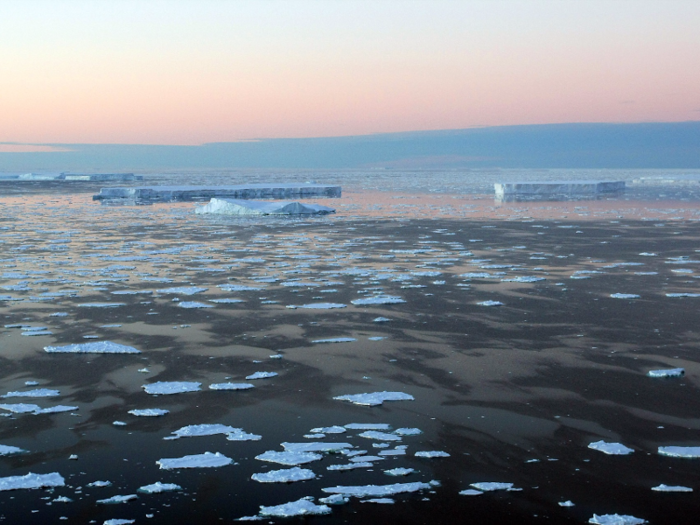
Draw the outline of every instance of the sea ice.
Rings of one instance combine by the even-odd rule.
[[[446,452],[442,451],[419,451],[415,453],[415,457],[431,458],[446,457],[450,457],[450,454]]]
[[[485,301],[477,302],[478,305],[485,306],[502,306],[505,304],[501,302],[493,300],[487,300]]]
[[[666,296],[672,298],[680,298],[684,297],[693,298],[700,297],[700,293],[666,293]]]
[[[168,414],[170,410],[162,409],[135,409],[127,412],[135,416],[144,417],[153,417],[162,416]]]
[[[227,382],[229,383],[217,383],[209,385],[210,390],[244,390],[254,388],[254,385],[247,383],[233,383]]]
[[[333,511],[326,505],[317,505],[305,498],[296,501],[274,506],[260,506],[260,515],[270,517],[289,517],[311,515],[320,515],[329,514]]]
[[[357,306],[377,305],[392,304],[396,304],[405,303],[406,301],[400,297],[396,296],[381,295],[367,298],[352,300],[351,303]]]
[[[275,470],[262,473],[256,473],[251,476],[253,480],[264,483],[286,483],[314,479],[316,476],[312,470],[295,467],[294,468]]]
[[[634,450],[623,445],[619,443],[608,443],[602,440],[597,442],[593,442],[588,445],[588,448],[602,452],[609,455],[626,455],[630,454],[634,452]]]
[[[247,433],[240,429],[236,429],[236,431],[228,434],[226,439],[229,441],[257,441],[263,438],[261,435]]]
[[[143,386],[146,393],[154,395],[166,395],[199,391],[201,388],[201,383],[197,382],[184,382],[174,381],[170,382],[165,381],[144,385]]]
[[[21,453],[27,451],[18,447],[17,447],[5,445],[0,445],[0,456],[2,456]]]
[[[220,299],[212,299],[211,302],[219,304],[229,304],[240,303],[244,302],[243,300],[231,298],[222,298]]]
[[[157,290],[158,293],[166,294],[187,295],[192,295],[203,292],[207,290],[207,288],[203,288],[191,286],[189,287],[174,287]]]
[[[658,454],[671,457],[688,458],[700,458],[700,447],[669,446],[658,447]]]
[[[484,492],[474,489],[466,489],[459,492],[459,495],[475,496],[484,494],[482,493]]]
[[[359,434],[359,437],[361,437],[369,439],[373,439],[383,441],[400,441],[401,437],[394,434],[377,431],[366,431]]]
[[[10,397],[31,397],[35,398],[44,397],[53,397],[61,395],[58,390],[48,389],[33,389],[35,390],[23,391],[15,391],[9,392],[1,397],[7,398]]]
[[[0,478],[0,491],[5,491],[21,489],[33,489],[65,486],[65,480],[59,473],[55,472],[54,473],[42,474],[29,473],[23,476],[12,476]]]
[[[602,515],[598,515],[594,514],[592,518],[591,517],[587,523],[597,525],[641,525],[647,523],[646,520],[629,515],[610,514]]]
[[[519,277],[507,278],[502,278],[501,281],[504,282],[529,283],[547,280],[543,277],[533,276],[517,276]]]
[[[470,484],[470,486],[478,490],[483,492],[505,490],[507,491],[518,490],[513,488],[513,483],[489,482],[479,482]]]
[[[316,344],[321,343],[338,343],[353,342],[357,340],[354,338],[344,338],[340,337],[342,338],[332,338],[328,339],[312,340],[311,342]]]
[[[103,522],[103,525],[127,525],[135,523],[135,519],[126,519],[112,518],[114,519],[109,519]]]
[[[81,303],[83,304],[78,304],[78,307],[95,308],[114,308],[124,306],[126,306],[126,303]]]
[[[137,490],[139,492],[150,494],[165,492],[170,491],[182,490],[182,487],[176,484],[172,483],[166,483],[156,482],[156,483],[139,487]]]
[[[126,503],[139,497],[135,494],[130,494],[128,495],[117,495],[107,499],[97,500],[96,503],[101,504],[117,504]]]
[[[315,453],[283,451],[284,452],[272,451],[268,451],[255,457],[255,459],[291,466],[295,466],[320,460],[323,456],[319,454]]]
[[[286,442],[280,443],[285,450],[285,451],[294,452],[312,453],[317,452],[338,452],[347,449],[353,448],[351,444],[339,442],[334,443],[322,442],[294,443]]]
[[[19,414],[28,413],[35,414],[33,415],[46,414],[73,411],[78,409],[78,407],[59,405],[42,409],[39,405],[19,403],[21,404],[0,404],[0,409],[6,410],[10,412]]]
[[[352,423],[344,425],[346,429],[355,430],[390,430],[390,425],[382,423]]]
[[[212,308],[213,306],[214,305],[193,301],[183,301],[178,303],[178,307],[191,309],[204,308]]]
[[[370,468],[374,466],[374,464],[370,462],[353,462],[355,463],[341,464],[331,465],[327,467],[327,470],[334,471],[341,471],[352,470],[360,468]]]
[[[287,308],[294,309],[298,308],[307,309],[335,309],[346,308],[347,305],[340,303],[309,303],[311,304],[297,305],[288,305]]]
[[[188,455],[178,458],[164,458],[155,462],[162,469],[168,470],[184,468],[212,468],[226,466],[232,464],[233,460],[218,452],[216,453],[206,452],[202,454]]]
[[[101,341],[99,342],[93,342],[67,345],[63,346],[48,346],[43,349],[48,353],[78,353],[101,354],[138,354],[142,352],[132,347],[108,341]]]
[[[413,436],[422,434],[421,430],[417,428],[399,428],[394,431],[394,435],[395,434],[402,436]]]
[[[652,487],[651,491],[664,492],[693,492],[693,488],[682,486],[670,486],[663,484],[657,485],[659,486]]]
[[[658,378],[667,377],[680,377],[685,374],[685,370],[682,368],[677,368],[673,369],[650,370],[647,374],[650,377]]]
[[[369,393],[350,395],[337,396],[332,399],[346,401],[348,401],[355,404],[367,406],[376,406],[380,405],[385,401],[414,400],[414,397],[408,394],[400,392],[390,392],[384,391],[382,392]]]
[[[384,471],[384,474],[392,476],[405,476],[413,473],[416,472],[415,469],[411,468],[402,468],[398,467],[400,468],[396,468]]]
[[[384,317],[378,317],[374,319],[373,318],[373,322],[378,323],[390,322],[391,320],[391,319]]]
[[[320,427],[312,429],[310,432],[314,433],[333,434],[346,433],[346,427],[336,426],[331,426],[329,427]]]
[[[325,488],[322,489],[323,492],[341,494],[345,496],[352,496],[360,498],[367,497],[378,497],[389,496],[400,493],[415,492],[432,488],[431,483],[416,482],[410,483],[400,483],[385,485],[346,486],[340,486]]]
[[[98,488],[107,487],[111,486],[113,484],[109,481],[97,481],[86,484],[89,487],[94,487]]]
[[[610,294],[611,299],[612,298],[621,299],[636,299],[640,298],[640,295],[635,294],[623,293],[614,293]]]
[[[172,432],[172,434],[175,436],[164,438],[170,440],[186,437],[195,437],[208,436],[222,434],[228,434],[234,432],[242,432],[242,430],[227,425],[219,424],[200,424],[198,425],[188,425]]]

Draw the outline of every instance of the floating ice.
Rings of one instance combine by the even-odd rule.
[[[387,504],[394,504],[395,502],[393,499],[389,498],[371,498],[373,499],[368,499],[360,501],[363,503]]]
[[[477,305],[484,306],[502,306],[505,304],[501,302],[493,300],[487,300],[485,301],[477,302]]]
[[[535,282],[547,280],[543,277],[533,276],[517,276],[519,277],[508,278],[504,278],[500,280],[503,282],[530,283]]]
[[[367,406],[376,406],[380,405],[385,401],[414,400],[414,397],[408,394],[400,392],[392,392],[382,391],[384,392],[367,393],[361,394],[337,396],[333,398],[334,400],[348,401],[355,404]]]
[[[95,308],[114,308],[124,306],[126,306],[126,303],[83,303],[77,305],[78,307]]]
[[[614,293],[610,294],[611,299],[612,298],[621,299],[636,299],[640,298],[640,295],[635,294],[623,293]]]
[[[333,434],[346,433],[346,427],[336,426],[331,426],[329,427],[320,427],[312,429],[310,432],[314,433]]]
[[[352,470],[360,468],[370,468],[374,466],[374,464],[370,462],[353,462],[355,463],[341,464],[331,465],[327,467],[327,470],[334,471],[341,471]]]
[[[588,448],[602,452],[609,455],[626,455],[630,454],[634,452],[634,450],[619,443],[608,443],[602,440],[597,442],[593,442],[588,445]]]
[[[93,342],[67,345],[58,347],[54,346],[48,346],[43,349],[48,353],[78,353],[101,354],[138,354],[142,352],[132,347],[108,341],[102,341],[98,342]]]
[[[351,423],[345,425],[345,428],[352,430],[390,430],[390,425],[382,423]]]
[[[247,380],[251,380],[264,379],[274,377],[278,375],[277,373],[273,372],[257,372],[253,374],[245,377]]]
[[[78,410],[79,407],[59,405],[42,409],[39,405],[19,403],[21,404],[0,404],[0,409],[6,410],[10,412],[19,414],[30,413],[35,415],[57,413]]]
[[[475,496],[484,494],[482,493],[484,492],[474,489],[466,489],[459,492],[459,495]]]
[[[97,500],[96,503],[101,504],[117,504],[126,503],[139,497],[135,494],[130,494],[128,495],[117,495],[107,499]]]
[[[33,489],[55,487],[61,487],[65,486],[65,480],[59,473],[55,472],[54,473],[42,474],[29,473],[23,476],[12,476],[0,478],[0,491],[5,491],[23,489]]]
[[[684,297],[693,298],[700,297],[700,293],[666,293],[666,296],[672,298],[680,298]]]
[[[663,484],[657,485],[659,486],[652,487],[651,491],[666,492],[693,492],[693,488],[682,486],[670,486]]]
[[[255,457],[260,461],[265,461],[282,464],[283,465],[294,466],[308,463],[322,459],[322,455],[316,453],[304,452],[296,452],[286,451],[282,452],[274,451],[268,451]]]
[[[391,319],[384,317],[378,317],[374,319],[373,318],[373,322],[378,323],[390,322],[391,320]]]
[[[139,492],[150,494],[165,492],[170,491],[182,490],[182,487],[176,484],[172,483],[164,483],[158,482],[148,485],[142,486],[136,490]]]
[[[340,442],[328,443],[330,442],[319,442],[297,443],[284,442],[280,444],[286,451],[293,452],[338,452],[347,449],[353,448],[351,444]]]
[[[572,502],[573,501],[568,500],[567,501],[559,502],[558,503],[559,506],[564,507],[572,507],[576,505]]]
[[[210,390],[244,390],[254,388],[254,385],[247,383],[233,383],[227,382],[229,383],[217,383],[209,385]]]
[[[318,500],[322,503],[329,505],[341,505],[346,504],[349,500],[343,496],[339,494],[335,494],[325,498],[321,498]]]
[[[335,309],[346,308],[347,305],[340,303],[309,303],[311,304],[297,305],[288,305],[287,308],[294,309],[298,308],[309,309]]]
[[[307,499],[303,498],[296,501],[274,506],[260,506],[260,515],[270,517],[289,517],[311,515],[320,515],[329,514],[333,511],[326,505],[317,505]]]
[[[178,303],[178,307],[191,309],[202,308],[212,308],[213,306],[214,305],[193,301],[183,301]]]
[[[0,456],[2,456],[21,453],[27,451],[18,447],[17,447],[5,445],[0,445]]]
[[[685,374],[685,370],[682,368],[677,368],[673,369],[650,370],[647,374],[650,377],[658,378],[667,377],[680,377]]]
[[[372,456],[362,455],[360,456],[355,456],[350,458],[349,461],[352,463],[365,463],[377,461],[385,460],[386,458],[378,456]]]
[[[671,457],[688,458],[700,458],[700,447],[669,446],[658,447],[658,454]]]
[[[383,441],[400,441],[401,437],[394,434],[387,433],[378,431],[366,431],[358,435],[360,437]]]
[[[314,479],[316,476],[312,470],[295,467],[295,468],[275,470],[263,473],[256,473],[251,476],[253,480],[264,483],[286,483]]]
[[[156,417],[165,415],[169,413],[169,410],[163,409],[135,409],[130,411],[127,413],[140,417]]]
[[[114,519],[110,519],[103,522],[103,525],[128,525],[136,522],[135,521],[134,519],[126,519],[112,518]]]
[[[386,470],[385,469],[384,474],[392,476],[405,476],[413,473],[416,472],[415,469],[411,468],[393,468],[395,469]]]
[[[168,470],[184,468],[212,468],[226,466],[232,464],[233,460],[218,452],[216,453],[206,452],[202,454],[188,455],[178,458],[164,458],[155,462],[162,469]]]
[[[35,390],[23,391],[15,391],[9,392],[1,397],[7,398],[10,397],[31,397],[35,398],[46,397],[53,397],[61,395],[58,390],[46,389],[33,389]]]
[[[86,484],[89,487],[94,487],[99,488],[108,487],[112,485],[113,484],[109,481],[97,481]]]
[[[257,291],[265,289],[262,287],[257,287],[253,286],[241,285],[226,284],[217,286],[222,290],[231,292],[246,291]]]
[[[450,454],[446,452],[442,451],[419,451],[415,453],[416,458],[417,457],[429,458],[446,457],[450,457]]]
[[[203,288],[191,286],[189,287],[174,287],[157,290],[158,293],[166,294],[187,295],[192,295],[203,292],[207,290],[207,288]]]
[[[413,436],[422,434],[421,430],[417,428],[400,428],[396,430],[393,433],[402,436]]]
[[[258,441],[263,437],[260,435],[248,433],[236,428],[236,432],[232,432],[228,434],[226,439],[229,441]]]
[[[195,437],[208,436],[222,434],[228,434],[234,432],[242,432],[242,430],[227,425],[219,424],[201,424],[197,425],[188,425],[172,432],[174,437],[164,438],[169,440],[185,437]]]
[[[479,482],[470,484],[470,486],[478,490],[483,492],[505,490],[507,491],[518,490],[513,488],[513,483],[489,482]]]
[[[310,341],[313,343],[338,343],[353,342],[357,340],[354,338],[344,338],[340,337],[342,338],[337,338],[323,339]]]
[[[647,523],[646,520],[629,515],[610,514],[602,515],[598,515],[594,514],[592,518],[589,519],[588,523],[596,525],[641,525]]]
[[[345,496],[352,496],[360,498],[367,497],[375,497],[390,496],[395,494],[420,491],[429,489],[433,486],[429,483],[415,482],[410,483],[400,483],[385,485],[346,486],[340,486],[325,488],[322,489],[323,492],[341,494]]]
[[[377,305],[392,304],[396,304],[405,303],[405,300],[398,296],[378,295],[380,296],[376,296],[367,298],[352,300],[351,303],[356,306]]]
[[[223,298],[219,299],[212,299],[211,302],[219,304],[227,304],[240,303],[244,302],[244,301],[240,299],[228,298]]]
[[[145,385],[143,387],[146,393],[154,395],[166,395],[199,391],[202,383],[196,382],[184,382],[174,381],[170,382],[164,381]]]

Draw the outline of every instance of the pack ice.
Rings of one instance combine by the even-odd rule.
[[[142,352],[132,347],[108,341],[102,341],[98,342],[93,342],[76,344],[72,344],[64,346],[47,346],[43,349],[48,353],[78,353],[101,354],[138,354]]]

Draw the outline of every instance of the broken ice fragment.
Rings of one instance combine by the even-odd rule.
[[[442,451],[419,451],[415,453],[416,458],[417,457],[429,458],[446,457],[450,457],[450,454],[446,452]]]
[[[117,495],[107,499],[97,500],[96,503],[101,504],[118,504],[125,503],[139,497],[135,494],[130,494],[128,495]]]
[[[251,476],[251,479],[263,483],[286,483],[314,479],[316,476],[312,470],[295,467],[294,468],[269,471],[264,473],[256,473]]]
[[[337,396],[332,399],[336,400],[347,401],[358,405],[371,406],[376,406],[380,405],[385,401],[414,400],[414,397],[408,394],[401,392],[392,392],[382,391],[384,392],[367,393],[361,394]]]
[[[353,448],[351,444],[347,443],[339,442],[334,443],[322,442],[296,443],[284,442],[280,444],[286,451],[295,452],[337,452]]]
[[[598,515],[594,514],[592,518],[589,519],[588,523],[596,525],[641,525],[647,523],[647,521],[630,515],[609,514],[603,515]]]
[[[202,454],[188,455],[178,458],[164,458],[155,462],[162,469],[167,470],[185,468],[213,468],[225,466],[232,464],[233,460],[220,453],[206,452]]]
[[[572,507],[576,505],[572,502],[573,501],[568,500],[567,501],[559,502],[558,503],[559,506],[564,507]]]
[[[274,451],[268,451],[255,457],[255,459],[291,466],[295,466],[319,460],[323,458],[322,454],[302,452],[294,452],[286,451],[282,452]]]
[[[5,445],[0,445],[0,456],[2,456],[21,453],[27,451],[18,447],[17,447]]]
[[[395,469],[386,470],[385,469],[384,474],[392,476],[405,476],[410,474],[416,472],[415,469],[411,468],[393,468]]]
[[[353,342],[357,340],[354,338],[332,338],[328,339],[323,339],[310,341],[313,343],[336,343]]]
[[[390,425],[382,423],[351,423],[345,425],[345,428],[353,430],[390,430]]]
[[[48,346],[43,349],[48,353],[79,353],[102,354],[139,354],[141,352],[135,348],[109,341],[102,341],[98,342],[93,342],[77,344],[72,344],[64,346]]]
[[[79,407],[71,406],[58,405],[46,408],[43,409],[37,405],[33,404],[25,404],[21,403],[19,404],[0,404],[0,409],[6,410],[10,412],[19,414],[26,413],[30,413],[35,415],[65,412],[77,410]]]
[[[503,490],[509,491],[518,490],[513,488],[513,483],[489,482],[479,482],[470,484],[470,486],[474,488],[483,492]]]
[[[608,443],[602,440],[597,442],[593,442],[588,445],[588,448],[602,452],[609,455],[626,455],[630,454],[634,452],[634,450],[623,445],[619,443]]]
[[[110,519],[103,522],[103,525],[129,525],[135,523],[135,519],[126,519],[112,518],[114,519]]]
[[[229,441],[257,441],[263,438],[261,435],[253,434],[244,432],[239,429],[238,428],[236,432],[232,432],[228,434],[226,439]]]
[[[685,370],[682,368],[677,368],[673,369],[650,370],[647,375],[650,377],[658,378],[667,377],[680,377],[685,374]]]
[[[139,492],[150,494],[159,493],[163,492],[170,491],[182,490],[182,487],[176,484],[172,483],[165,483],[158,482],[148,485],[142,486],[136,490]]]
[[[247,383],[232,383],[217,383],[209,385],[210,390],[244,390],[254,388],[254,385]]]
[[[399,428],[394,431],[394,435],[395,434],[402,436],[413,436],[422,434],[421,430],[417,428]]]
[[[483,306],[502,306],[505,304],[499,301],[490,300],[486,300],[486,301],[477,302],[478,305]]]
[[[658,454],[671,457],[688,458],[700,458],[700,447],[669,446],[658,447]]]
[[[621,299],[636,299],[640,298],[640,295],[635,294],[623,293],[614,293],[610,294],[611,299],[612,298]]]
[[[396,296],[378,295],[380,296],[376,296],[367,298],[352,300],[351,303],[356,306],[377,305],[392,304],[396,304],[405,303],[406,301],[400,297]]]
[[[339,471],[352,470],[360,468],[370,468],[374,466],[374,464],[370,462],[354,462],[356,463],[329,465],[326,470],[335,471]]]
[[[196,309],[201,308],[212,308],[213,306],[214,305],[199,302],[191,301],[183,301],[178,303],[178,306],[182,308]]]
[[[478,490],[472,489],[466,489],[459,492],[459,495],[464,495],[471,496],[482,495],[483,493],[484,492]]]
[[[377,497],[388,496],[401,493],[414,492],[430,489],[432,485],[428,483],[416,482],[410,483],[400,483],[385,485],[346,486],[340,486],[324,488],[321,490],[326,493],[332,493],[341,494],[345,496],[352,496],[360,498],[367,497]]]
[[[28,391],[15,391],[9,392],[1,397],[7,398],[10,397],[53,397],[61,395],[58,390],[46,389],[35,389]]]
[[[0,491],[5,491],[23,489],[33,489],[53,487],[60,487],[65,486],[65,480],[58,472],[46,474],[39,474],[29,473],[23,476],[12,476],[0,478]]]
[[[126,306],[126,303],[85,303],[81,304],[78,304],[78,307],[95,308],[114,308],[124,306]]]
[[[663,484],[657,485],[659,486],[652,487],[651,491],[666,492],[693,492],[693,488],[682,486],[670,486]]]
[[[251,380],[264,379],[274,377],[278,375],[277,373],[273,372],[257,372],[253,374],[246,377],[247,380]]]
[[[393,434],[377,431],[366,431],[359,434],[359,437],[361,437],[369,439],[373,439],[383,441],[400,441],[401,437]]]
[[[221,434],[228,434],[232,432],[242,432],[242,430],[227,425],[219,424],[201,424],[197,425],[188,425],[172,432],[174,437],[164,438],[171,440],[186,437],[194,437],[209,436]]]
[[[294,309],[298,308],[307,309],[335,309],[346,308],[347,305],[340,303],[309,303],[311,304],[297,305],[288,305],[287,308]]]
[[[310,515],[320,515],[329,514],[333,511],[326,505],[316,505],[307,499],[303,498],[296,501],[274,506],[260,506],[260,515],[271,517],[288,517]]]
[[[153,417],[162,416],[168,414],[170,410],[162,409],[135,409],[130,411],[127,413],[140,417]]]
[[[187,295],[192,295],[203,292],[207,290],[207,288],[202,288],[191,286],[189,287],[175,287],[157,290],[158,293],[166,294]]]
[[[112,483],[108,481],[97,481],[86,484],[89,487],[98,487],[96,488],[108,487],[112,485]]]
[[[346,433],[346,427],[334,426],[329,427],[320,427],[312,429],[310,432],[315,433],[331,434],[340,433]]]
[[[202,383],[196,382],[181,382],[175,381],[169,382],[166,381],[162,382],[158,382],[146,385],[142,385],[146,393],[154,395],[166,395],[189,392],[199,391]]]

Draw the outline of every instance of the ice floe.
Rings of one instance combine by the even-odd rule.
[[[0,491],[6,491],[22,489],[33,489],[59,487],[65,486],[65,480],[58,472],[52,472],[54,473],[42,474],[29,473],[23,476],[12,476],[0,478]]]
[[[163,381],[145,385],[143,387],[146,393],[154,395],[167,395],[190,392],[201,391],[201,383],[199,382]]]
[[[650,377],[658,378],[675,377],[680,377],[685,374],[685,370],[682,368],[675,368],[673,369],[669,369],[651,370],[646,374]]]
[[[416,458],[417,457],[428,458],[433,458],[450,457],[450,454],[446,452],[442,451],[419,451],[415,453]]]
[[[274,377],[278,375],[276,372],[268,372],[260,371],[262,372],[257,372],[246,377],[247,380],[250,380],[265,379]]]
[[[289,466],[295,466],[312,462],[317,461],[323,458],[321,454],[306,452],[282,451],[284,452],[274,451],[268,451],[255,457],[256,460],[271,462]]]
[[[317,505],[308,499],[304,498],[291,502],[275,506],[260,506],[259,515],[269,517],[288,517],[312,515],[320,515],[329,514],[333,511],[326,504]]]
[[[206,452],[202,454],[188,455],[177,458],[163,458],[155,462],[162,469],[168,470],[190,468],[213,468],[227,466],[233,463],[232,459],[218,452],[214,453]]]
[[[370,406],[377,406],[386,401],[391,401],[414,400],[414,397],[408,394],[401,392],[390,392],[385,391],[381,392],[337,396],[332,399],[346,401],[359,405]]]
[[[609,455],[626,455],[630,454],[634,452],[634,450],[619,443],[610,443],[602,440],[597,442],[593,442],[588,445],[588,448],[602,452]]]
[[[154,417],[163,416],[169,413],[169,410],[165,409],[134,409],[127,412],[130,414],[140,417]]]
[[[213,306],[214,305],[193,301],[183,301],[178,303],[178,307],[183,308],[193,309],[208,308],[212,308]]]
[[[234,383],[229,382],[225,383],[217,383],[209,385],[209,389],[214,390],[244,390],[254,388],[254,385],[247,383]]]
[[[380,305],[405,303],[406,301],[402,298],[398,296],[379,295],[379,296],[370,297],[361,299],[352,300],[351,303],[357,306]]]
[[[432,488],[434,483],[413,482],[409,483],[400,483],[385,485],[344,486],[339,486],[324,488],[321,491],[332,494],[341,494],[345,496],[351,496],[360,498],[369,497],[381,497],[404,493],[417,492],[421,490],[426,490]]]
[[[356,339],[347,337],[343,338],[344,337],[340,337],[338,338],[320,339],[311,341],[311,342],[316,344],[325,343],[339,343],[352,342],[356,341]]]
[[[196,425],[189,425],[176,430],[172,432],[173,436],[165,438],[171,440],[186,437],[194,437],[209,436],[223,434],[228,434],[234,432],[242,432],[242,430],[227,425],[219,424],[198,424]]]
[[[609,295],[611,298],[620,299],[636,299],[640,298],[640,295],[627,293],[613,293]]]
[[[0,397],[6,398],[13,397],[30,397],[34,398],[49,397],[55,397],[60,395],[60,392],[58,390],[50,389],[33,389],[35,390],[23,391],[12,391]]]
[[[152,484],[139,487],[137,490],[139,492],[150,494],[165,492],[182,490],[182,487],[176,484],[172,483],[165,483],[157,482]]]
[[[662,446],[658,448],[658,453],[665,456],[683,458],[700,458],[700,447],[674,446]]]
[[[482,492],[499,491],[503,490],[508,491],[516,491],[521,489],[514,489],[513,483],[493,482],[478,482],[470,484],[470,486]]]
[[[0,409],[6,410],[13,413],[20,414],[30,413],[35,415],[68,412],[78,410],[78,407],[74,406],[58,405],[52,407],[42,408],[35,404],[27,404],[21,403],[19,404],[0,404]]]
[[[659,485],[651,488],[652,491],[663,492],[693,492],[693,488],[682,486],[671,486],[663,484]]]
[[[359,437],[376,440],[385,441],[400,441],[401,437],[397,435],[389,433],[377,431],[373,431],[369,430],[371,431],[366,431],[359,434]]]
[[[405,468],[397,467],[397,468],[386,470],[385,469],[384,474],[392,476],[405,476],[413,473],[416,472],[415,469],[411,468]]]
[[[141,354],[140,350],[129,346],[116,343],[109,341],[102,341],[98,342],[93,342],[67,345],[63,346],[47,346],[43,349],[48,353],[77,353],[100,354]]]
[[[9,455],[22,453],[27,451],[18,447],[6,445],[0,445],[0,456],[4,456]]]
[[[301,305],[288,305],[287,308],[294,309],[298,308],[307,309],[337,309],[346,308],[347,305],[340,303],[331,303],[325,302],[327,303],[312,303]]]
[[[262,473],[256,473],[251,476],[251,479],[263,483],[286,483],[314,479],[316,476],[312,470],[296,467],[287,469],[274,470]]]
[[[610,514],[602,515],[598,515],[594,514],[592,518],[589,519],[588,523],[595,525],[642,525],[648,522],[646,520],[629,515]]]
[[[97,502],[95,503],[109,505],[126,503],[139,497],[135,494],[129,494],[127,495],[116,495],[109,498],[95,501]]]
[[[192,295],[204,292],[208,288],[203,288],[192,286],[187,287],[174,287],[162,289],[157,290],[158,293],[165,294],[188,295]]]
[[[329,427],[318,427],[313,429],[309,432],[315,433],[330,434],[336,434],[345,433],[347,429],[345,427],[337,426],[331,426]]]

